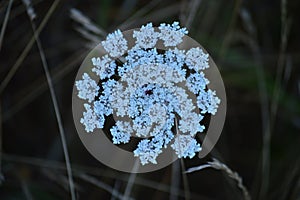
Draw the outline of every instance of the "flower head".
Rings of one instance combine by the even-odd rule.
[[[92,132],[95,128],[103,128],[104,120],[105,120],[102,114],[97,116],[96,114],[89,104],[84,104],[84,106],[86,110],[86,112],[83,112],[83,118],[81,118],[80,123],[81,123],[85,126],[85,130],[88,132]]]
[[[115,61],[111,60],[108,56],[109,55],[106,55],[101,58],[97,57],[98,58],[92,58],[92,62],[94,67],[92,70],[94,72],[100,77],[100,79],[110,78],[115,72],[114,72],[116,68],[116,64]]]
[[[209,83],[209,80],[205,78],[205,74],[202,72],[198,73],[194,73],[190,75],[187,79],[187,80],[186,84],[189,90],[195,94],[198,94],[200,90],[204,90]]]
[[[145,140],[140,141],[136,150],[134,150],[134,156],[139,157],[142,165],[144,165],[150,163],[156,164],[157,163],[156,159],[158,155],[162,152],[160,142],[156,143],[147,139],[143,139]]]
[[[178,135],[175,139],[174,143],[171,146],[175,151],[179,158],[184,158],[188,157],[192,158],[195,156],[195,152],[199,152],[201,149],[200,145],[197,142],[194,138],[189,135]]]
[[[113,142],[114,144],[127,143],[129,142],[131,134],[130,136],[131,131],[132,133],[132,128],[129,122],[127,122],[117,121],[115,126],[113,126],[110,130],[113,137]]]
[[[209,55],[203,52],[203,50],[198,47],[196,48],[191,48],[188,52],[187,50],[186,59],[186,63],[189,68],[198,72],[201,70],[203,70],[209,67],[208,61],[209,59]]]
[[[90,77],[87,73],[84,73],[82,76],[82,80],[77,80],[75,84],[78,91],[78,97],[85,100],[88,100],[89,103],[93,101],[98,94],[98,90],[100,89],[95,81],[92,79]]]
[[[133,38],[136,38],[136,47],[147,49],[149,48],[153,48],[156,44],[156,43],[159,38],[159,33],[154,31],[154,27],[153,29],[152,23],[148,23],[148,24],[142,26],[139,31],[134,31],[133,34]]]
[[[167,47],[171,47],[175,46],[179,44],[183,41],[183,36],[189,32],[185,29],[187,28],[182,28],[179,26],[179,22],[174,22],[172,25],[163,23],[159,26],[160,31],[160,40],[161,38],[164,42],[164,45]]]
[[[216,92],[209,89],[208,91],[202,90],[197,98],[197,104],[200,109],[201,109],[201,113],[206,114],[204,113],[209,113],[213,115],[217,112],[218,105],[219,105],[221,101],[220,100],[216,95]]]
[[[123,36],[122,32],[120,30],[116,30],[116,31],[110,34],[106,37],[106,40],[101,43],[106,51],[108,52],[110,56],[114,57],[118,57],[123,55],[127,49],[127,41]]]
[[[109,128],[113,144],[125,144],[130,142],[131,137],[142,137],[132,154],[139,158],[142,165],[151,163],[156,165],[158,156],[170,145],[174,150],[178,157],[192,157],[201,150],[200,144],[194,139],[197,133],[202,133],[206,128],[202,123],[205,114],[216,114],[220,101],[215,91],[208,89],[209,81],[203,70],[209,67],[208,60],[209,56],[198,47],[185,50],[179,49],[177,45],[182,42],[187,30],[180,27],[178,21],[171,24],[162,24],[156,29],[149,23],[134,31],[132,36],[135,40],[134,46],[128,49],[127,42],[120,30],[108,35],[105,41],[101,43],[108,54],[101,57],[95,57],[91,59],[93,66],[92,70],[100,79],[99,85],[85,72],[80,80],[75,82],[78,92],[78,97],[88,101],[84,106],[86,110],[80,122],[85,126],[86,132],[91,132],[97,128],[104,128],[105,120],[114,116],[115,123]],[[164,51],[156,48],[158,40],[162,40],[165,47]],[[198,102],[192,102],[191,95],[196,95]],[[122,63],[113,59],[122,56]]]

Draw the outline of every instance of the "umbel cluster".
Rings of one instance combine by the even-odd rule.
[[[209,68],[209,55],[199,47],[187,49],[177,49],[178,45],[183,42],[183,37],[189,32],[184,28],[180,28],[178,21],[171,24],[161,24],[158,28],[154,28],[151,22],[134,31],[132,36],[136,43],[132,48],[128,48],[128,42],[121,31],[117,30],[109,35],[101,43],[107,54],[101,57],[93,57],[90,61],[92,68],[91,72],[82,73],[82,79],[75,82],[79,98],[85,101],[83,105],[85,110],[80,121],[85,128],[85,132],[92,132],[96,129],[102,129],[109,115],[117,116],[115,123],[110,129],[113,144],[128,143],[132,137],[142,138],[133,152],[135,157],[139,157],[142,166],[149,163],[156,164],[156,159],[169,144],[179,158],[194,157],[196,152],[201,151],[201,147],[195,138],[196,134],[204,131],[206,127],[201,123],[205,114],[214,115],[217,111],[220,100],[214,91],[208,88],[209,81],[205,76],[205,69]],[[156,49],[159,40],[164,45],[165,50]],[[89,73],[94,73],[98,77],[97,81],[92,79]],[[197,98],[194,102],[190,97],[191,93]]]

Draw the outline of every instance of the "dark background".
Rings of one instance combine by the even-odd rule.
[[[72,116],[71,103],[73,85],[78,68],[88,52],[110,32],[118,28],[124,30],[138,27],[150,21],[157,27],[160,23],[178,21],[189,29],[189,36],[198,41],[210,54],[218,66],[223,78],[227,94],[227,115],[223,132],[214,150],[204,159],[183,160],[185,168],[201,165],[216,158],[238,173],[253,199],[268,199],[291,200],[300,199],[300,118],[299,19],[299,0],[256,0],[252,1],[232,0],[184,0],[180,1],[168,0],[125,0],[74,1],[59,1],[39,36],[48,64],[61,115],[73,172],[77,199],[113,199],[107,188],[123,194],[132,175],[116,171],[105,166],[92,157],[83,146],[76,132]],[[14,0],[10,11],[7,26],[3,24],[10,0],[1,0],[0,5],[0,30],[5,30],[0,51],[0,85],[4,85],[5,79],[10,81],[0,91],[1,110],[0,115],[1,148],[0,165],[0,199],[70,199],[69,187],[61,139],[49,90],[38,48],[35,41],[27,54],[22,53],[34,35],[24,4],[19,0]],[[243,199],[243,195],[236,182],[224,170],[206,169],[181,176],[180,159],[172,165],[158,171],[144,174],[138,174],[134,181],[130,196],[136,199],[185,199],[189,196],[193,199]],[[39,27],[54,1],[33,0],[32,4],[36,17],[33,23]],[[72,19],[69,11],[73,8],[78,9],[103,31],[94,32],[80,22],[80,18]],[[180,169],[176,175],[175,169]]]

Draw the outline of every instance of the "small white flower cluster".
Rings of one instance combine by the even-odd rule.
[[[124,143],[128,143],[130,139],[130,133],[133,131],[131,126],[129,122],[117,121],[115,127],[114,125],[111,129],[111,134],[113,137],[113,143],[116,144]]]
[[[208,91],[202,90],[201,91],[199,94],[199,96],[197,98],[197,104],[200,109],[202,114],[209,113],[215,115],[215,114],[217,111],[218,105],[220,104],[221,100],[216,96],[216,92],[209,89]]]
[[[93,66],[96,66],[91,70],[94,72],[100,77],[100,79],[110,78],[115,72],[114,72],[116,68],[116,63],[112,59],[107,56],[109,55],[106,55],[101,58],[97,57],[96,59],[95,57],[93,58],[92,59]]]
[[[207,85],[209,84],[209,80],[205,78],[205,74],[202,72],[198,73],[195,73],[190,75],[187,79],[187,86],[189,90],[195,94],[198,94],[200,90],[204,90],[206,86]]]
[[[120,30],[116,30],[114,33],[108,34],[106,40],[101,43],[106,51],[108,52],[110,56],[114,57],[118,57],[122,55],[126,52],[128,48],[127,45],[127,41],[123,36],[122,32]]]
[[[103,118],[105,117],[101,118],[97,117],[97,116],[94,111],[89,104],[84,104],[84,106],[86,110],[86,112],[83,112],[83,118],[81,118],[80,122],[85,125],[85,129],[87,132],[91,132],[96,128],[103,128],[103,124],[105,119]]]
[[[150,162],[154,164],[158,164],[157,163],[156,159],[158,155],[162,152],[161,148],[156,148],[158,147],[157,146],[161,147],[159,143],[154,143],[153,140],[151,140],[145,139],[140,142],[139,141],[138,147],[134,152],[134,154],[140,158],[142,166]]]
[[[186,63],[189,68],[194,70],[197,72],[199,72],[201,70],[203,70],[209,67],[208,61],[209,59],[209,55],[203,52],[203,50],[198,47],[196,48],[192,48],[187,52],[186,57]]]
[[[170,143],[179,158],[192,157],[202,149],[195,138],[196,134],[205,131],[205,126],[200,124],[204,117],[203,114],[215,114],[220,103],[215,91],[208,89],[209,80],[205,76],[204,70],[209,67],[209,56],[199,47],[190,49],[186,51],[175,47],[182,42],[187,30],[179,26],[178,21],[171,24],[161,24],[157,29],[161,32],[156,32],[151,22],[132,33],[135,40],[135,46],[128,50],[127,41],[119,30],[107,36],[106,40],[101,43],[108,54],[91,60],[94,67],[92,71],[98,76],[101,82],[100,86],[84,72],[81,80],[75,82],[78,92],[78,97],[94,104],[83,104],[86,110],[80,122],[84,125],[87,132],[91,132],[96,128],[103,128],[106,117],[113,114],[119,118],[110,130],[113,144],[129,143],[131,136],[144,138],[138,143],[137,147],[133,152],[135,156],[139,157],[142,164],[157,163],[156,159]],[[161,53],[155,47],[160,38],[167,49]],[[125,63],[117,65],[113,58],[123,56],[126,51]],[[196,106],[189,97],[189,93],[194,93],[197,97]],[[171,132],[178,121],[177,134]],[[122,121],[126,117],[131,121]]]
[[[76,85],[78,92],[79,90],[78,97],[85,100],[89,100],[88,101],[90,104],[98,94],[98,90],[100,89],[97,85],[97,83],[92,79],[90,77],[87,73],[84,73],[82,76],[82,80],[76,81]]]
[[[175,138],[175,141],[171,146],[175,151],[179,158],[184,157],[184,158],[188,157],[192,158],[195,156],[195,152],[199,152],[201,149],[200,145],[197,142],[194,138],[189,135],[179,135],[179,136]]]
[[[139,31],[134,31],[133,34],[133,38],[136,38],[136,47],[139,48],[143,48],[145,49],[152,48],[156,45],[156,41],[157,43],[159,37],[159,33],[154,31],[154,27],[153,29],[152,23],[148,23],[146,26],[142,26]]]
[[[161,32],[159,37],[164,41],[164,45],[167,47],[177,46],[179,44],[183,41],[182,37],[188,33],[189,32],[185,29],[187,28],[182,28],[179,26],[179,22],[174,22],[172,25],[163,23],[159,27],[159,29]]]
[[[179,22],[174,22],[172,25],[163,23],[157,28],[161,31],[160,32],[156,32],[153,27],[151,22],[146,25],[141,27],[139,31],[134,31],[133,34],[133,38],[136,38],[136,46],[133,48],[142,48],[146,49],[155,47],[157,41],[160,39],[164,42],[165,47],[174,47],[181,43],[183,40],[183,36],[187,34],[189,32],[185,29],[187,28],[182,28],[179,26]]]

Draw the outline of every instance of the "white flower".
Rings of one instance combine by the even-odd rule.
[[[150,135],[151,127],[148,123],[146,126],[146,124],[135,122],[137,121],[136,119],[133,123],[133,128],[135,132],[135,135],[138,137],[148,137]]]
[[[177,135],[177,138],[176,136],[175,141],[171,146],[175,151],[179,158],[185,157],[184,158],[188,157],[192,158],[195,156],[195,152],[199,152],[201,149],[200,144],[198,144],[196,140],[192,137],[188,135]]]
[[[174,96],[176,96],[179,102],[179,110],[175,111],[181,116],[183,116],[187,113],[191,112],[196,108],[193,102],[189,97],[188,99],[188,94],[187,94],[185,89],[178,87],[174,87]]]
[[[134,155],[135,157],[139,157],[142,165],[144,165],[150,162],[150,163],[157,164],[157,163],[156,159],[158,155],[162,152],[159,147],[158,149],[156,146],[156,144],[147,139],[146,139],[139,141],[138,147],[135,151],[134,149]]]
[[[115,86],[112,89],[111,96],[109,97],[109,101],[113,109],[117,116],[122,117],[123,117],[128,114],[127,113],[128,108],[129,104],[129,95],[130,95],[120,82],[117,82]]]
[[[191,135],[193,137],[195,136],[197,132],[204,132],[202,131],[206,128],[204,126],[199,123],[203,120],[203,116],[194,112],[189,112],[191,113],[183,113],[185,114],[181,115],[181,119],[179,122],[179,130],[183,132],[183,133],[187,133]]]
[[[75,85],[76,85],[78,92],[78,97],[85,100],[89,100],[88,101],[90,104],[95,98],[98,94],[98,90],[100,89],[96,82],[92,79],[90,77],[87,73],[84,73],[82,76],[82,80],[80,80],[76,81]]]
[[[129,122],[117,121],[115,126],[113,126],[110,130],[113,137],[113,142],[114,144],[127,143],[129,142],[131,134],[133,131],[131,126]]]
[[[96,59],[95,57],[93,58],[92,59],[93,66],[96,66],[91,70],[94,72],[100,77],[100,79],[110,78],[114,73],[116,66],[116,65],[115,61],[114,61],[107,56],[109,55],[106,55],[101,58],[97,57]]]
[[[199,94],[197,93],[201,90],[204,90],[206,87],[208,83],[209,85],[209,80],[205,78],[205,74],[202,72],[198,73],[194,73],[190,75],[187,79],[186,85],[190,91],[194,93],[195,94]]]
[[[171,49],[165,52],[165,64],[170,67],[176,70],[181,74],[179,75],[185,76],[186,74],[186,69],[183,68],[184,63],[185,65],[185,61],[186,55],[185,57],[185,52],[184,50],[180,50],[175,47],[175,49],[173,50]]]
[[[180,27],[178,21],[171,24],[161,24],[157,33],[151,22],[133,32],[132,38],[136,38],[132,48],[128,49],[127,42],[120,30],[108,35],[106,40],[101,43],[108,54],[101,57],[95,57],[91,59],[93,66],[92,70],[101,80],[101,87],[85,73],[82,80],[76,81],[76,86],[79,92],[78,97],[90,102],[94,101],[92,108],[89,104],[84,104],[86,111],[80,121],[84,125],[87,132],[91,132],[96,128],[104,128],[105,117],[117,116],[116,124],[110,128],[113,144],[129,143],[131,135],[138,137],[149,137],[141,140],[134,151],[134,156],[139,157],[142,165],[150,163],[157,164],[156,160],[163,148],[167,148],[169,144],[173,142],[171,146],[175,151],[178,157],[192,157],[202,149],[194,138],[196,134],[204,131],[205,127],[201,123],[204,113],[215,114],[220,103],[215,91],[208,89],[209,80],[205,76],[203,70],[209,67],[209,56],[199,47],[186,50],[177,49],[176,46],[182,42],[187,30]],[[155,48],[160,38],[165,46],[165,51],[160,51]],[[120,57],[126,53],[123,64],[118,64],[112,58]],[[197,97],[197,102],[193,102],[191,96],[193,92]],[[178,123],[178,132],[173,133],[176,120]],[[201,114],[196,113],[195,109],[200,109]],[[130,122],[123,121],[130,118]]]
[[[159,123],[159,122],[163,124],[166,122],[168,116],[167,115],[166,107],[158,103],[154,103],[150,108],[149,111],[148,116],[149,114],[152,123]]]
[[[179,108],[178,104],[178,100],[166,89],[160,87],[155,84],[149,84],[145,86],[138,89],[131,95],[130,100],[128,111],[129,117],[133,119],[133,129],[136,130],[136,135],[139,137],[153,136],[158,133],[157,130],[160,126],[163,129],[160,131],[164,131],[165,126],[164,126],[167,121],[171,116],[172,121],[174,116],[170,114],[175,111]],[[153,126],[154,131],[150,132]]]
[[[209,67],[209,62],[208,64],[209,59],[209,55],[203,52],[203,50],[198,47],[194,48],[191,48],[188,52],[187,50],[186,57],[186,63],[189,68],[194,70],[197,72],[199,72],[201,70],[203,70]]]
[[[106,97],[107,96],[101,95],[99,100],[94,102],[94,112],[98,115],[104,115],[108,116],[108,115],[112,114],[112,110],[108,101]]]
[[[103,128],[104,120],[105,120],[103,115],[97,116],[89,104],[84,104],[84,106],[86,110],[86,112],[83,112],[83,118],[81,118],[80,123],[81,123],[85,126],[85,130],[88,132],[92,132],[95,128]]]
[[[101,43],[106,51],[108,52],[110,56],[114,57],[118,57],[123,55],[126,51],[128,49],[127,45],[127,41],[123,36],[122,32],[120,30],[116,30],[116,31],[110,34],[106,37],[106,40]]]
[[[162,132],[162,130],[157,134],[155,136],[152,140],[153,142],[157,144],[157,147],[162,148],[162,147],[167,148],[167,145],[173,140],[174,136],[174,134],[170,129],[173,125],[173,120],[171,123],[171,119],[170,121],[169,119],[166,125],[166,127],[168,127],[169,128],[165,128]]]
[[[136,47],[145,48],[143,49],[152,48],[155,46],[159,36],[159,33],[154,31],[154,28],[152,27],[152,23],[148,23],[145,27],[144,24],[140,29],[139,31],[134,31],[133,34],[133,38],[136,38]]]
[[[201,113],[206,114],[204,113],[209,113],[213,115],[217,112],[218,105],[220,104],[221,100],[216,96],[216,92],[209,89],[207,92],[203,90],[201,90],[198,97],[197,98],[197,104],[200,109],[201,109]]]
[[[163,23],[159,25],[160,35],[160,40],[161,38],[164,42],[164,45],[167,47],[177,46],[179,44],[183,41],[183,36],[189,32],[185,29],[187,28],[180,28],[179,24],[178,22],[174,22],[172,25]]]

